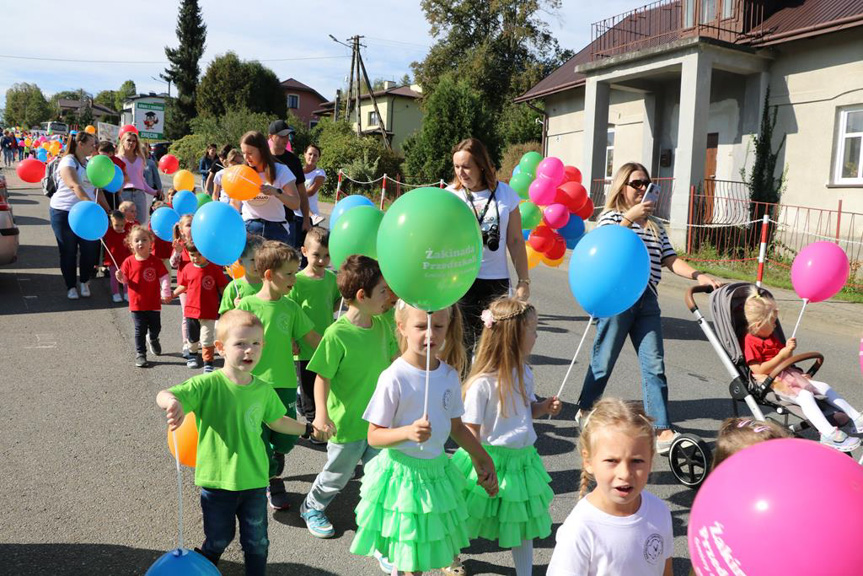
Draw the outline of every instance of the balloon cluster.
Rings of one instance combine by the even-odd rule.
[[[529,269],[542,262],[553,267],[560,266],[567,248],[573,248],[584,233],[584,221],[592,215],[594,206],[581,182],[582,176],[579,170],[572,166],[565,166],[561,160],[555,157],[543,158],[537,151],[525,153],[513,172],[510,185],[523,200],[519,205],[523,230],[527,244],[526,249]]]

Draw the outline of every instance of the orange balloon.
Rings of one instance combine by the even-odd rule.
[[[243,266],[238,261],[228,267],[225,268],[226,272],[228,276],[235,280],[241,278],[245,277],[245,270]]]
[[[175,452],[173,435],[176,434],[177,447],[179,452],[179,460],[181,464],[190,467],[195,467],[196,463],[198,435],[198,430],[194,413],[190,412],[186,416],[180,427],[173,433],[169,429],[167,435],[167,440],[170,453],[176,460],[177,456]]]
[[[173,188],[178,191],[183,190],[194,191],[195,187],[195,179],[193,174],[189,171],[184,169],[176,172],[173,178]]]
[[[257,172],[252,168],[246,165],[237,165],[226,168],[222,178],[222,186],[228,196],[235,200],[244,201],[254,198],[259,194],[262,181]]]
[[[94,134],[96,133],[96,129],[95,127],[91,125],[87,125],[84,130],[87,133]]]
[[[529,245],[526,244],[525,247],[527,255],[528,268],[531,269],[537,266],[543,259],[543,255],[539,252],[534,249]]]
[[[30,138],[26,138],[25,141],[25,146],[30,147],[32,143],[32,141]]]
[[[555,260],[551,259],[544,255],[542,255],[542,262],[551,267],[559,267],[562,263],[565,257],[565,255]]]

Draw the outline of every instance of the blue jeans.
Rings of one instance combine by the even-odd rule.
[[[268,240],[276,240],[292,246],[290,234],[287,223],[283,222],[274,222],[257,219],[255,220],[249,220],[245,221],[245,227],[247,232],[251,234],[259,235]]]
[[[578,405],[582,411],[588,412],[603,393],[627,336],[629,337],[638,355],[641,374],[643,399],[646,414],[654,419],[654,427],[659,430],[668,429],[671,425],[668,415],[668,392],[665,371],[660,307],[656,295],[649,286],[638,301],[629,309],[614,317],[599,319],[588,371],[585,377]]]
[[[267,531],[268,515],[267,511],[266,488],[261,488],[238,491],[201,488],[201,501],[205,539],[201,549],[202,553],[215,564],[234,537],[236,525],[235,518],[240,522],[240,541],[244,554],[247,575],[265,575],[269,543]]]
[[[87,241],[80,238],[73,232],[68,222],[69,212],[52,208],[49,209],[51,224],[59,249],[61,271],[67,290],[76,287],[76,264],[80,269],[80,282],[84,283],[89,281],[98,260],[100,241]],[[80,251],[80,260],[78,255]]]
[[[327,446],[327,461],[323,469],[316,478],[309,493],[301,506],[301,513],[309,509],[324,510],[351,479],[358,463],[362,461],[364,465],[379,453],[378,449],[369,446],[367,440],[361,440],[342,444],[329,442]]]

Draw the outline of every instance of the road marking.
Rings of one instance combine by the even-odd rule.
[[[53,349],[57,347],[57,343],[55,335],[50,333],[45,334],[35,334],[36,340],[36,344],[31,346],[25,346],[25,349]]]

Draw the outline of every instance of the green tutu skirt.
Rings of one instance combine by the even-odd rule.
[[[355,510],[358,528],[350,549],[353,554],[372,556],[376,550],[387,558],[399,571],[426,571],[449,566],[461,549],[470,545],[466,527],[467,515],[464,497],[465,479],[452,464],[446,454],[428,460],[411,457],[393,449],[384,449],[365,466],[360,493],[362,498]]]
[[[464,497],[467,503],[468,519],[468,533],[471,539],[479,537],[497,542],[503,548],[519,547],[523,541],[550,536],[552,520],[549,511],[553,493],[549,484],[551,480],[543,465],[542,460],[533,446],[517,449],[484,445],[495,465],[499,488],[498,494],[492,498],[477,483],[477,477],[469,455],[461,448],[452,456],[452,462],[467,480]]]

